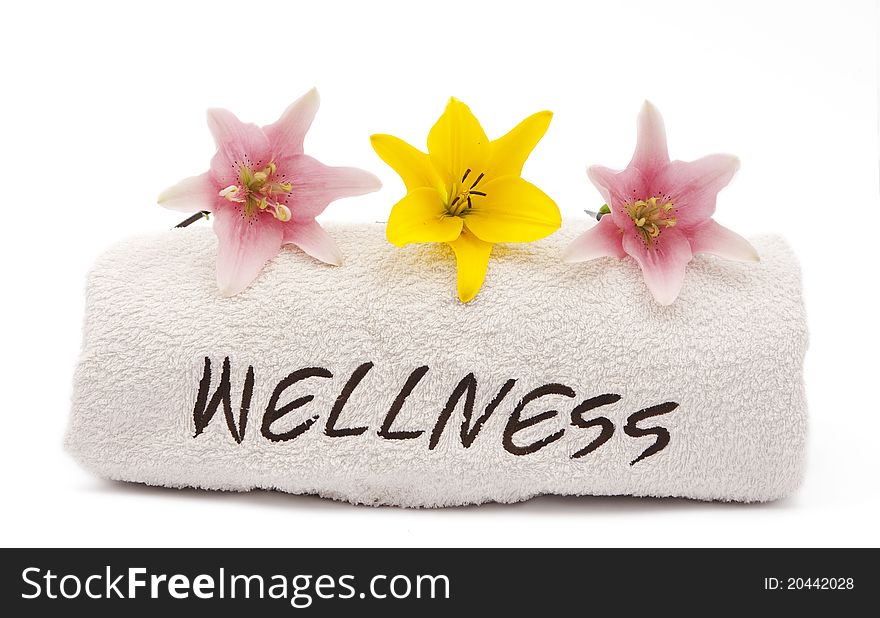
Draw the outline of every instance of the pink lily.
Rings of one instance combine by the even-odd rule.
[[[264,127],[243,123],[230,112],[222,109],[208,110],[208,124],[217,148],[208,172],[185,179],[162,193],[158,200],[161,205],[174,210],[212,212],[214,219],[214,230],[218,238],[217,283],[223,296],[232,296],[245,289],[256,277],[265,264],[279,253],[284,244],[293,244],[320,261],[334,265],[342,264],[342,256],[335,242],[315,220],[333,200],[379,190],[381,183],[375,176],[360,169],[345,167],[329,167],[304,154],[303,141],[319,106],[318,92],[313,89],[289,106],[276,123]]]
[[[739,167],[739,160],[731,155],[715,154],[690,162],[669,160],[664,123],[657,109],[646,101],[639,115],[637,145],[631,161],[623,171],[617,171],[599,166],[590,166],[587,174],[610,208],[610,214],[601,217],[598,223],[574,240],[562,253],[566,262],[579,262],[606,256],[622,258],[629,255],[640,264],[646,285],[659,304],[668,305],[675,301],[683,285],[686,266],[695,254],[706,253],[737,261],[757,261],[759,257],[751,244],[739,235],[715,222],[712,217],[715,210],[717,193],[729,183]]]

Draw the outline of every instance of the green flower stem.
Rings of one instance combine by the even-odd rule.
[[[585,209],[585,213],[599,221],[604,215],[611,213],[610,208],[607,204],[603,204],[598,211],[593,211]]]

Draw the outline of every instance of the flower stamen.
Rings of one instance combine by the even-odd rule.
[[[254,171],[245,165],[239,165],[239,174],[240,184],[227,187],[220,192],[221,196],[231,201],[243,203],[243,216],[250,219],[263,211],[267,212],[280,221],[289,221],[292,215],[290,209],[284,202],[293,189],[293,184],[289,182],[280,182],[273,177],[278,170],[274,160],[262,169]]]
[[[651,247],[660,236],[663,229],[674,227],[677,221],[675,217],[670,215],[674,209],[674,204],[667,197],[653,196],[646,200],[639,200],[626,204],[625,208],[640,235],[647,246]]]
[[[283,204],[277,203],[274,207],[274,216],[280,221],[284,222],[289,221],[292,215],[291,211],[287,206]]]
[[[237,196],[241,189],[239,186],[234,184],[226,187],[220,191],[218,195],[230,201],[235,202],[241,202],[245,199]]]
[[[469,167],[464,173],[458,187],[454,186],[450,194],[455,196],[447,207],[448,213],[452,216],[458,216],[473,208],[473,197],[487,197],[486,193],[482,191],[474,190],[484,178],[485,174],[480,172],[469,188],[465,189],[462,186],[468,178],[472,171]]]

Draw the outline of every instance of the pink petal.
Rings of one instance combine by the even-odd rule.
[[[283,240],[284,244],[293,243],[309,255],[325,263],[338,266],[343,263],[343,255],[332,238],[314,219],[299,221],[293,220],[285,224]]]
[[[739,161],[734,155],[717,154],[707,156],[692,162],[673,161],[651,182],[653,195],[669,195],[675,207],[674,215],[680,228],[686,229],[703,223],[713,215],[715,210],[717,193],[729,183],[739,168]]]
[[[283,170],[287,178],[293,185],[293,189],[286,202],[292,213],[294,219],[301,220],[313,219],[323,211],[329,203],[337,199],[360,195],[378,190],[381,186],[379,179],[372,174],[361,169],[348,167],[329,167],[306,155],[297,155],[279,162],[279,170]]]
[[[726,259],[741,261],[759,261],[760,259],[756,250],[747,240],[738,234],[711,219],[690,230],[688,234],[690,243],[693,253],[706,253],[713,254]]]
[[[674,227],[662,231],[660,236],[656,239],[652,248],[648,248],[637,233],[625,233],[623,239],[623,247],[629,255],[636,259],[640,266],[647,286],[658,303],[668,305],[676,300],[683,284],[686,266],[692,258],[691,246],[685,236]]]
[[[626,253],[623,249],[621,231],[610,216],[603,216],[598,223],[580,235],[565,248],[562,253],[562,259],[569,263],[586,261],[605,256],[610,256],[620,258],[625,257]]]
[[[261,213],[252,218],[245,218],[242,214],[241,208],[232,205],[215,210],[214,215],[214,230],[218,238],[217,281],[221,294],[231,296],[243,291],[256,277],[267,262],[279,253],[282,243],[282,223],[271,216]]]
[[[253,124],[243,123],[232,113],[223,109],[211,109],[207,112],[209,128],[214,137],[217,152],[211,162],[211,171],[216,182],[224,187],[237,182],[239,177],[239,168],[243,165],[252,170],[258,170],[268,165],[271,155],[268,139],[262,129]]]
[[[640,169],[645,177],[650,179],[665,165],[669,162],[666,135],[663,119],[656,107],[646,100],[638,117],[637,143],[635,151],[631,161],[628,166]]]
[[[303,154],[303,144],[305,136],[311,125],[320,105],[320,99],[317,90],[313,88],[289,106],[282,115],[279,120],[263,129],[270,142],[272,151],[275,156],[280,157],[299,154]]]
[[[200,175],[189,177],[162,192],[158,199],[158,203],[164,207],[174,210],[189,212],[202,210],[207,211],[212,211],[218,196],[218,189],[212,180],[210,171]]]
[[[618,170],[614,170],[598,165],[594,165],[587,168],[587,173],[588,177],[600,193],[605,203],[610,205],[612,201],[612,190],[614,189],[617,195],[620,196],[620,191],[616,177],[620,172]]]
[[[617,226],[623,229],[631,225],[631,220],[624,207],[626,203],[640,199],[646,199],[645,194],[647,190],[644,176],[638,168],[629,167],[621,171],[616,171],[600,166],[590,166],[587,171],[590,179],[600,192],[612,211],[612,216]]]

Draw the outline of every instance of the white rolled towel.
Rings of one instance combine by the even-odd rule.
[[[701,255],[690,264],[680,298],[668,308],[654,303],[633,260],[605,259],[573,265],[559,261],[560,250],[589,224],[572,221],[548,239],[528,245],[495,246],[483,289],[472,303],[462,304],[456,298],[454,258],[445,245],[390,246],[381,225],[328,225],[347,259],[341,268],[320,264],[296,249],[285,250],[267,266],[248,290],[230,299],[218,295],[214,274],[216,240],[210,228],[190,228],[127,240],[103,254],[89,276],[83,351],[78,365],[66,448],[84,467],[104,477],[164,486],[231,490],[272,489],[363,503],[437,507],[490,501],[512,502],[543,494],[671,496],[730,501],[767,501],[792,493],[802,477],[806,427],[802,366],[807,342],[798,263],[783,240],[771,236],[751,239],[762,261],[745,265]]]

